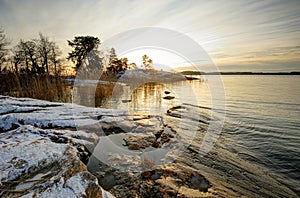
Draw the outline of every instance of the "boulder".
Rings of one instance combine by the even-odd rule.
[[[163,99],[170,100],[174,99],[176,97],[172,96],[166,96],[164,97],[163,98]]]
[[[138,134],[136,135],[123,138],[124,142],[125,142],[125,146],[128,146],[129,149],[134,150],[144,149],[148,147],[153,145],[153,144],[156,140],[156,138],[154,134],[152,133],[148,133],[144,134]]]
[[[1,172],[1,197],[60,197],[102,197],[102,192],[101,188],[98,184],[97,178],[88,172],[85,165],[78,156],[78,150],[70,144],[64,143],[58,143],[52,142],[50,138],[41,136],[39,130],[31,126],[22,126],[17,129],[4,133],[0,135],[0,154],[1,158],[0,162]]]

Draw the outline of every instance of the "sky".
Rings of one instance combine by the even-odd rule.
[[[71,48],[67,46],[67,40],[72,40],[74,36],[85,35],[98,36],[103,43],[113,37],[131,29],[146,27],[157,27],[169,29],[180,33],[190,38],[202,47],[216,65],[222,71],[300,71],[300,0],[270,0],[266,1],[246,0],[225,1],[179,0],[163,0],[143,1],[123,0],[117,1],[105,0],[101,1],[97,0],[68,0],[64,1],[60,0],[47,1],[43,0],[0,0],[0,26],[14,46],[20,39],[29,39],[36,38],[40,32],[57,42],[66,57]],[[146,49],[145,47],[121,56],[128,56],[130,62],[141,63],[141,54],[146,53],[157,63],[168,64],[172,67],[178,67],[189,66],[188,62],[172,52],[162,50]]]

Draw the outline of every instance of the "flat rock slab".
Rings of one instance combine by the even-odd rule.
[[[31,126],[23,126],[16,129],[0,135],[0,154],[1,158],[0,163],[1,175],[1,193],[2,197],[18,197],[22,196],[27,197],[54,197],[56,196],[79,197],[85,196],[90,197],[102,197],[102,192],[97,180],[92,174],[88,172],[86,167],[83,162],[79,159],[77,149],[68,144],[61,144],[52,142],[49,138],[41,136],[39,131]]]
[[[0,197],[113,197],[111,194],[103,190],[99,184],[97,178],[88,171],[85,163],[87,163],[90,155],[100,138],[95,131],[85,131],[83,126],[88,126],[99,122],[98,117],[116,115],[123,117],[125,112],[117,110],[101,109],[91,108],[70,104],[55,103],[27,98],[15,98],[4,96],[0,96],[0,191]]]
[[[0,132],[4,132],[16,128],[20,125],[24,125],[25,124],[48,129],[56,128],[60,128],[64,129],[66,128],[75,129],[80,128],[84,129],[86,126],[90,126],[99,123],[99,119],[103,116],[120,117],[125,116],[125,112],[120,110],[97,108],[85,107],[73,104],[54,103],[40,100],[24,98],[16,98],[1,96],[0,99]]]

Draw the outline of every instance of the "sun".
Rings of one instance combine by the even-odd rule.
[[[160,70],[162,69],[168,71],[168,70],[172,70],[183,65],[187,63],[188,61],[175,52],[170,51],[170,50],[158,48],[150,48],[150,47],[146,49],[144,48],[140,48],[128,51],[120,55],[120,58],[128,58],[128,62],[131,63],[135,63],[138,67],[142,65],[142,56],[146,54],[147,56],[153,60],[153,65],[155,69]]]

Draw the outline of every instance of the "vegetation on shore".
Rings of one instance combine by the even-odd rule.
[[[71,40],[66,41],[72,49],[66,58],[62,58],[62,52],[56,42],[39,32],[39,37],[27,40],[20,40],[16,46],[11,47],[2,29],[0,32],[0,78],[1,82],[0,91],[0,95],[9,95],[15,97],[26,97],[58,102],[72,102],[72,93],[74,91],[82,97],[79,104],[85,104],[85,97],[95,97],[95,102],[97,106],[101,106],[105,100],[111,96],[115,88],[114,83],[120,76],[125,75],[122,79],[129,82],[143,80],[150,81],[155,79],[156,75],[159,80],[171,81],[175,81],[184,79],[181,75],[171,74],[167,72],[161,72],[161,76],[157,75],[157,71],[153,68],[153,60],[145,54],[141,57],[143,61],[140,70],[135,63],[128,63],[128,58],[118,58],[115,48],[104,51],[99,51],[100,39],[92,36],[76,36]],[[96,86],[87,83],[81,87],[76,87],[76,90],[73,89],[73,81],[67,80],[75,78],[81,80],[105,81],[109,83],[98,83],[95,90],[90,86]],[[124,75],[125,71],[130,69],[136,69],[134,72],[130,72]],[[95,93],[88,92],[92,89]],[[151,79],[146,79],[149,75]]]
[[[71,100],[71,96],[70,87],[68,83],[62,78],[49,75],[37,75],[21,74],[17,74],[12,72],[8,72],[4,74],[0,74],[1,83],[0,90],[0,94],[5,95],[9,95],[15,97],[27,97],[45,100],[52,101],[64,102],[68,102]]]
[[[114,88],[112,84],[117,74],[128,69],[136,68],[136,63],[128,63],[128,58],[118,58],[114,47],[104,52],[99,52],[98,47],[101,43],[100,38],[89,36],[75,36],[73,40],[67,40],[69,46],[73,48],[66,58],[61,57],[62,53],[55,41],[51,41],[48,37],[40,33],[38,38],[27,40],[20,40],[16,46],[10,47],[10,43],[6,37],[3,30],[0,30],[0,77],[1,83],[0,90],[0,94],[4,95],[8,95],[16,97],[27,97],[41,99],[51,101],[70,102],[72,98],[71,93],[72,83],[68,83],[67,78],[74,78],[76,75],[80,79],[105,80],[111,83],[97,85],[95,96],[96,100],[102,100],[107,97],[112,95]],[[153,69],[152,65],[152,61],[147,55],[143,55],[143,64],[145,69]]]

